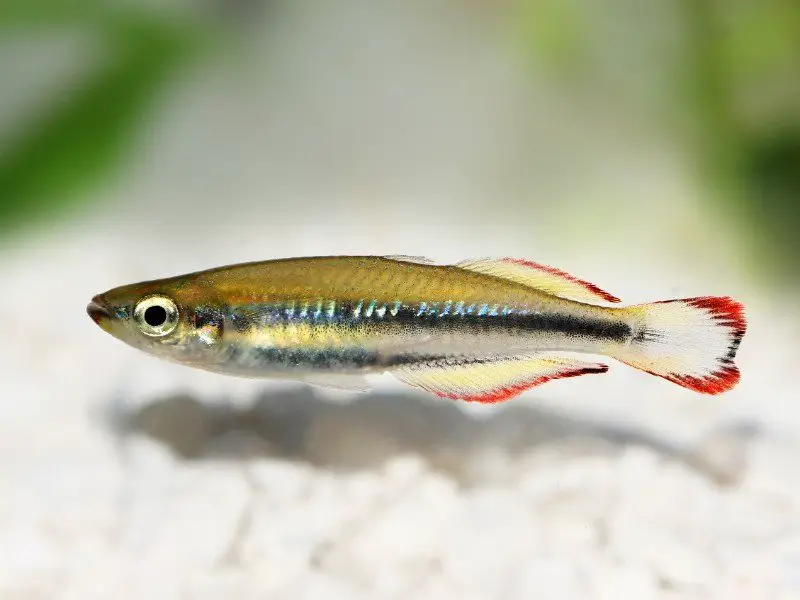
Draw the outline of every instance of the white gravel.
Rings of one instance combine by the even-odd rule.
[[[285,3],[249,41],[250,67],[206,72],[179,87],[148,133],[132,173],[102,192],[115,206],[94,205],[70,225],[2,240],[0,314],[0,600],[312,600],[498,600],[625,599],[784,600],[800,598],[800,428],[796,297],[772,297],[743,274],[741,239],[725,233],[731,223],[699,209],[677,152],[656,128],[634,132],[626,103],[616,120],[581,96],[561,94],[511,59],[481,18],[463,19],[463,3],[435,3],[435,14],[421,10],[426,3],[351,1],[340,3]],[[341,253],[420,254],[447,261],[490,255],[522,256],[584,276],[630,303],[701,294],[732,294],[746,303],[750,328],[739,353],[742,384],[724,397],[702,397],[614,362],[608,375],[553,382],[501,407],[476,407],[430,399],[384,378],[367,398],[221,377],[159,362],[113,340],[92,324],[83,310],[91,296],[116,285],[239,261],[286,256]],[[625,48],[623,87],[658,79],[658,64],[639,72],[627,66],[640,54]],[[599,63],[609,59],[614,32],[598,42]],[[20,105],[45,97],[35,90]]]
[[[777,379],[776,348],[759,344],[770,337],[755,329],[742,348],[743,383],[726,400],[698,397],[653,378],[611,377],[582,388],[579,380],[537,391],[500,408],[479,410],[435,400],[380,380],[375,394],[365,397],[330,396],[304,387],[270,385],[202,374],[141,356],[99,332],[82,311],[87,299],[114,277],[125,281],[124,247],[99,253],[107,238],[61,232],[50,242],[8,252],[0,272],[7,293],[0,298],[1,313],[9,316],[0,370],[0,597],[61,599],[364,598],[655,598],[784,599],[800,597],[800,488],[797,475],[798,438],[791,417],[780,423],[770,416],[791,409],[793,383]],[[580,398],[591,394],[596,409],[587,412]],[[631,419],[618,416],[637,406]],[[767,323],[757,311],[750,321]]]

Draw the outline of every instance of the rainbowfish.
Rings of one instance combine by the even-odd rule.
[[[213,372],[248,378],[281,378],[326,387],[362,391],[370,389],[366,376],[388,372],[403,382],[442,397],[487,403],[504,401],[550,380],[607,372],[606,364],[582,361],[572,354],[603,355],[700,393],[717,394],[733,388],[741,378],[734,359],[746,329],[743,305],[728,297],[694,297],[618,307],[620,300],[594,285],[554,268],[515,258],[488,258],[441,266],[426,258],[405,256],[332,256],[282,259],[226,266],[179,276],[118,287],[94,297],[86,311],[104,331],[135,348],[165,360]]]

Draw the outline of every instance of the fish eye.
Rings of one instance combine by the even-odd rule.
[[[133,315],[136,322],[143,334],[153,337],[165,336],[174,330],[178,324],[179,312],[177,306],[170,298],[163,296],[149,296],[140,300],[135,307]]]

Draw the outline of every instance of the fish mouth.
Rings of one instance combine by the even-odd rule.
[[[101,324],[111,319],[111,313],[102,294],[94,297],[86,308],[87,313],[92,320],[97,324],[102,326]]]

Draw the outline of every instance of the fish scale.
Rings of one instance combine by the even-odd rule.
[[[232,376],[291,379],[326,386],[365,390],[364,376],[388,371],[401,381],[444,397],[483,402],[503,401],[551,380],[606,372],[608,366],[571,357],[574,353],[606,356],[698,392],[719,393],[731,389],[741,376],[733,360],[746,328],[742,305],[728,297],[698,297],[615,307],[620,300],[597,286],[555,268],[516,258],[466,260],[452,265],[440,265],[419,257],[330,256],[286,259],[231,265],[169,278],[121,286],[95,296],[86,311],[101,328],[132,347],[176,363]]]

